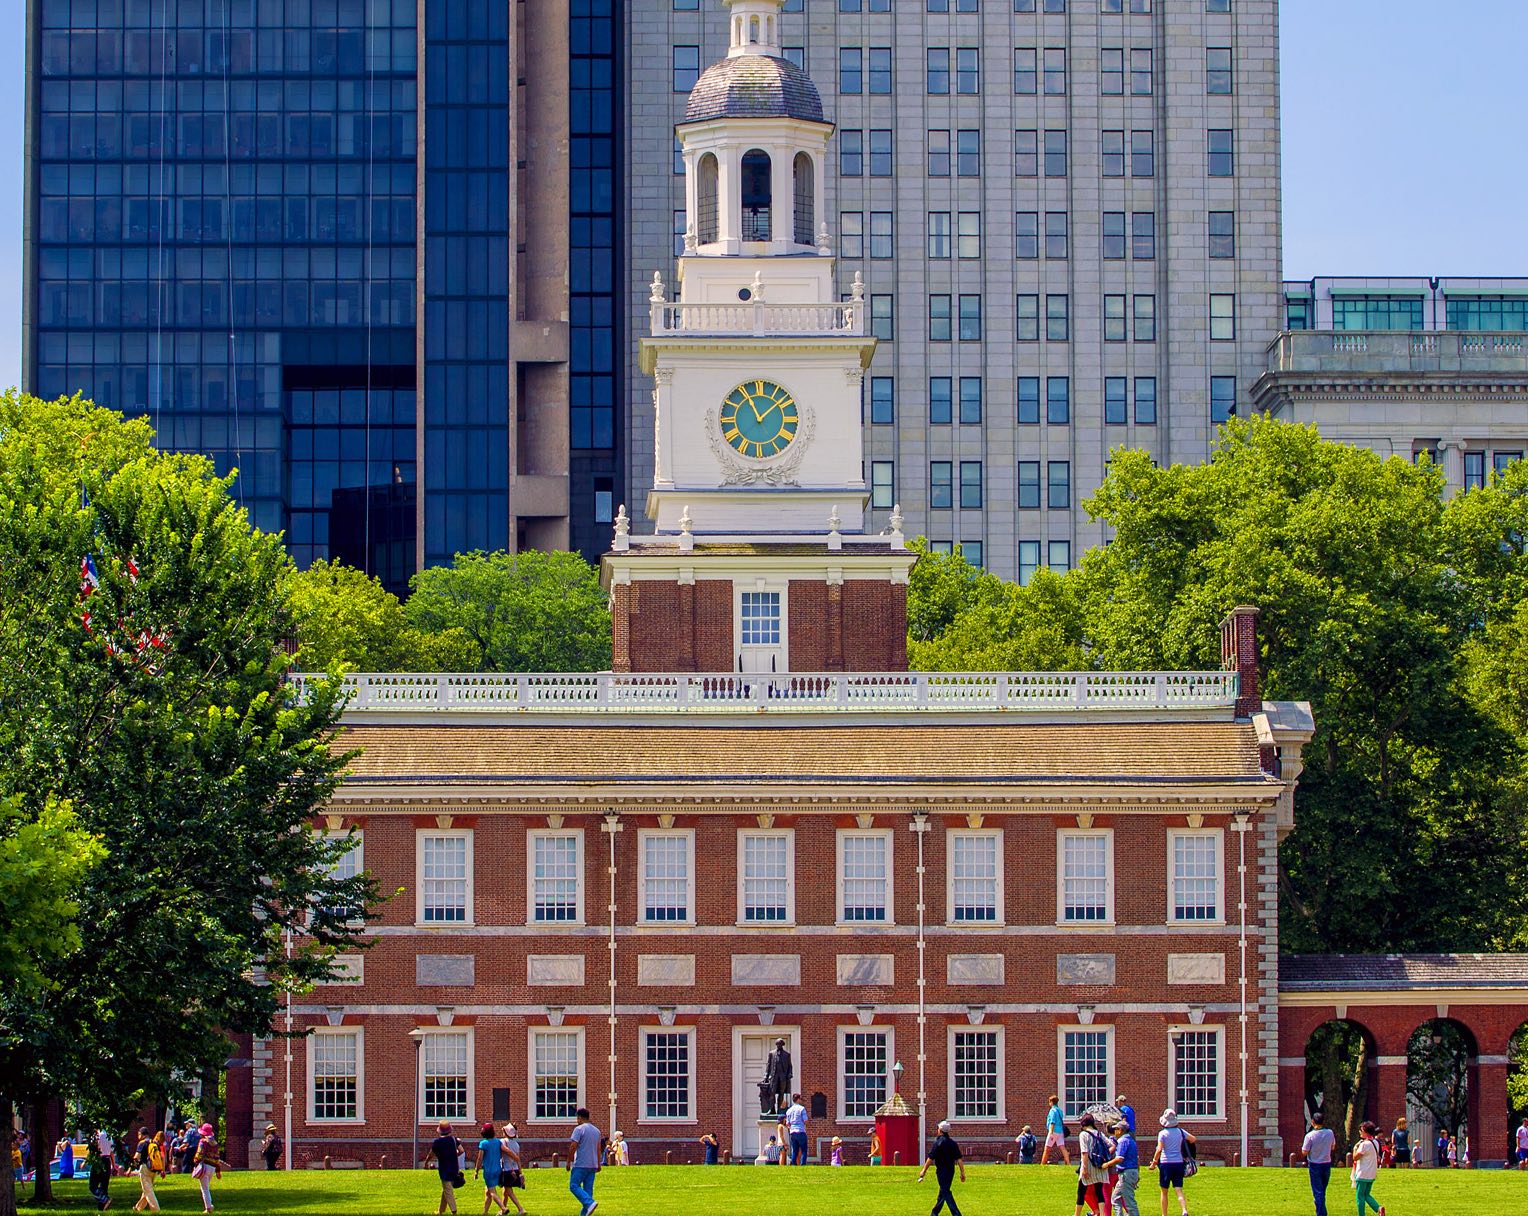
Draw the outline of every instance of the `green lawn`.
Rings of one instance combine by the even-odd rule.
[[[602,1216],[924,1216],[936,1195],[932,1176],[918,1187],[913,1168],[860,1168],[675,1167],[604,1169],[595,1186]],[[439,1191],[432,1172],[371,1171],[229,1172],[213,1189],[217,1211],[285,1216],[324,1214],[364,1216],[424,1216],[435,1212]],[[1374,1192],[1392,1216],[1520,1216],[1528,1207],[1528,1174],[1508,1171],[1384,1171]],[[1313,1211],[1304,1170],[1210,1168],[1188,1182],[1191,1216],[1309,1216]],[[989,1165],[973,1167],[955,1191],[965,1216],[1069,1216],[1075,1196],[1075,1180],[1068,1169]],[[520,1194],[531,1216],[577,1216],[563,1170],[529,1170],[528,1189]],[[177,1176],[158,1188],[165,1212],[201,1212],[199,1192],[190,1177]],[[1328,1197],[1331,1216],[1353,1216],[1352,1192],[1344,1172],[1337,1171]],[[59,1185],[60,1207],[72,1211],[95,1208],[81,1182]],[[112,1183],[113,1212],[130,1210],[138,1195],[136,1178],[116,1178]],[[470,1178],[459,1198],[459,1211],[475,1215],[482,1211],[483,1189]],[[1142,1216],[1158,1214],[1156,1187],[1149,1178],[1141,1190]]]

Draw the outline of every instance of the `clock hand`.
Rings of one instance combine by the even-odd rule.
[[[759,412],[752,397],[747,398],[750,408],[753,412],[757,421],[762,422],[764,415]]]

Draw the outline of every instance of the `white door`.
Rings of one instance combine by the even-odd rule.
[[[799,1072],[799,1059],[794,1028],[741,1028],[734,1031],[734,1158],[745,1161],[753,1161],[758,1157],[761,1145],[773,1132],[772,1120],[761,1124],[758,1084],[764,1077],[766,1061],[778,1037],[784,1039]]]
[[[737,607],[738,664],[740,671],[747,673],[769,673],[786,670],[785,652],[784,597],[782,591],[762,588],[739,592]]]

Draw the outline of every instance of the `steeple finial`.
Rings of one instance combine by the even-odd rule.
[[[655,270],[650,287],[650,303],[663,303],[666,299],[666,291],[661,272]]]
[[[779,23],[783,0],[724,0],[731,11],[729,57],[747,54],[780,56],[781,45]]]

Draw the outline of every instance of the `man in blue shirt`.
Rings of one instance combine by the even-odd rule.
[[[595,1177],[601,1165],[600,1131],[590,1120],[590,1112],[583,1107],[576,1111],[577,1123],[570,1136],[570,1172],[569,1191],[581,1202],[580,1216],[591,1216],[599,1205],[593,1196]]]
[[[1115,1203],[1121,1207],[1127,1216],[1140,1216],[1136,1193],[1140,1177],[1138,1149],[1134,1139],[1133,1129],[1126,1120],[1122,1119],[1113,1126],[1116,1138],[1115,1155],[1106,1165],[1119,1171],[1113,1194]]]
[[[1125,1095],[1121,1094],[1115,1099],[1115,1104],[1133,1136],[1136,1129],[1136,1114]]]
[[[799,1093],[794,1093],[792,1097],[792,1103],[786,1110],[784,1118],[789,1138],[789,1165],[805,1165],[807,1161],[808,1146],[807,1125],[808,1115]]]
[[[1316,1216],[1327,1216],[1326,1195],[1330,1179],[1335,1141],[1335,1134],[1324,1126],[1324,1115],[1318,1111],[1311,1116],[1311,1129],[1305,1137],[1301,1147],[1301,1152],[1308,1169]]]

